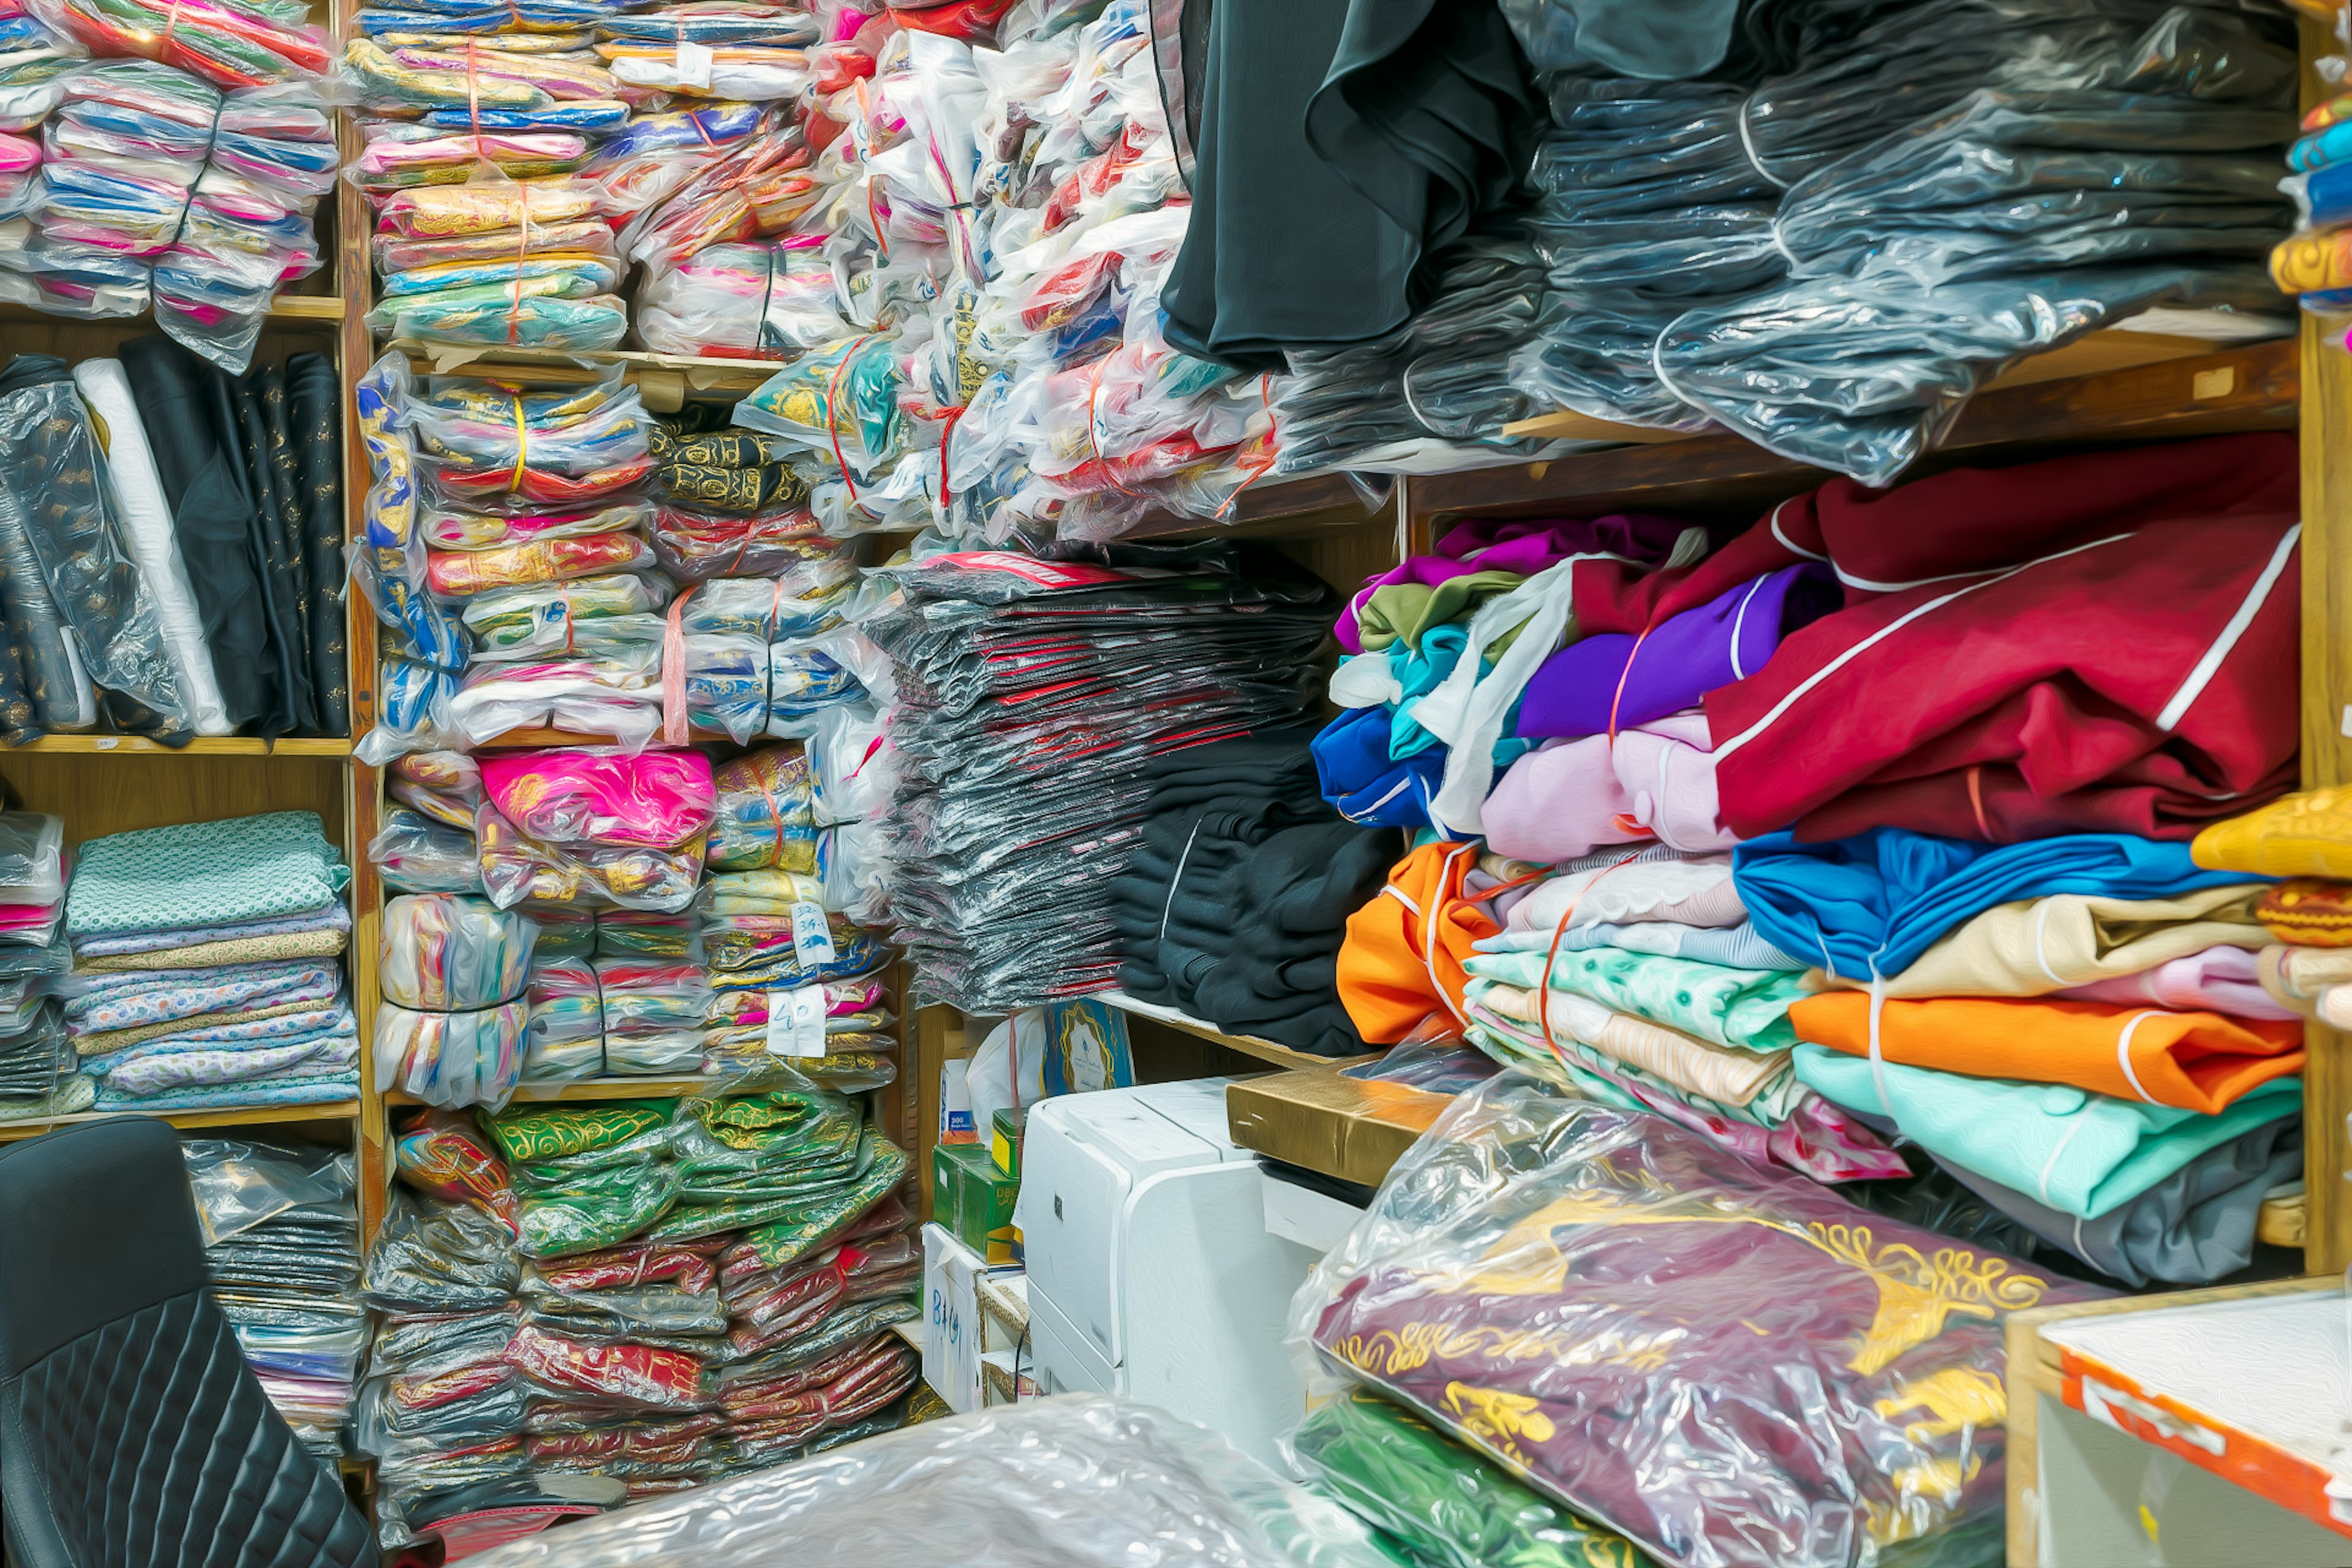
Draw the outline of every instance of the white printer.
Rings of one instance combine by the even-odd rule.
[[[1274,1440],[1304,1415],[1304,1388],[1282,1345],[1289,1304],[1318,1253],[1269,1232],[1254,1157],[1228,1141],[1223,1078],[1067,1095],[1038,1102],[1029,1113],[1015,1221],[1022,1234],[1027,1268],[1031,1356],[1042,1392],[1102,1392],[1128,1396],[1206,1426],[1262,1460],[1279,1463]]]

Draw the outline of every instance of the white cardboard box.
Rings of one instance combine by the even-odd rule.
[[[979,1255],[936,1223],[923,1226],[925,1319],[922,1336],[922,1373],[925,1382],[959,1414],[979,1409],[983,1402],[982,1355],[992,1352],[1008,1352],[1016,1348],[982,1310],[979,1286],[983,1279],[999,1286],[1022,1278],[1018,1267],[988,1268]]]

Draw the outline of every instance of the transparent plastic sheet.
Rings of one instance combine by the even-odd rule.
[[[460,616],[477,641],[476,661],[508,662],[580,655],[594,658],[622,656],[659,643],[665,625],[656,612],[669,601],[670,587],[660,576],[649,575],[593,575],[556,584],[528,584],[483,591],[466,601]]]
[[[641,529],[653,518],[652,507],[640,501],[514,515],[500,513],[429,509],[424,521],[424,534],[430,545],[443,550],[484,550],[553,538],[572,538]]]
[[[492,163],[476,161],[464,184],[420,184],[393,192],[377,205],[379,262],[390,268],[395,253],[411,263],[392,274],[435,286],[419,292],[390,292],[368,317],[373,329],[388,335],[448,342],[598,351],[617,348],[627,330],[626,306],[604,289],[617,275],[609,240],[580,245],[580,226],[605,216],[601,189],[592,182],[559,173],[511,179]],[[397,79],[404,68],[363,38],[347,44],[346,68],[357,58]],[[576,479],[531,489],[533,501],[585,499]],[[526,104],[543,89],[522,83],[492,84],[492,97],[511,89]],[[457,105],[473,118],[462,69],[456,72]]]
[[[319,1173],[319,1160],[303,1161],[266,1147],[229,1139],[192,1138],[182,1140],[182,1151],[209,1246],[226,1240],[299,1205],[333,1203],[349,1197],[348,1186]]]
[[[690,355],[763,355],[814,348],[842,340],[851,329],[838,311],[833,270],[814,254],[777,244],[728,244],[709,245],[674,269],[649,278],[638,295],[636,330],[643,345],[656,352]]]
[[[476,833],[485,887],[491,900],[504,910],[531,899],[558,903],[615,903],[625,908],[677,912],[693,902],[704,861],[704,839],[698,835],[673,852],[640,847],[580,843],[561,847],[531,841],[487,802],[477,814]]]
[[[398,896],[387,901],[383,913],[380,973],[383,999],[406,1008],[436,1011],[461,1011],[491,1007],[520,995],[538,932],[525,915],[494,907],[487,899],[429,892]]]
[[[350,547],[351,575],[386,629],[379,674],[378,723],[361,741],[354,753],[370,765],[380,766],[400,754],[441,747],[450,733],[449,707],[467,665],[468,644],[466,633],[425,588],[425,552],[420,527],[415,456],[404,423],[411,380],[406,353],[394,351],[373,365],[354,389],[358,432],[371,467],[372,482],[362,500],[361,535]]]
[[[582,960],[568,959],[537,963],[528,979],[527,994],[530,1008],[523,1075],[525,1082],[562,1081],[600,1074],[604,1070],[604,1024],[600,986],[593,965]]]
[[[930,1422],[681,1497],[508,1545],[481,1558],[485,1568],[574,1568],[640,1550],[679,1554],[716,1568],[760,1568],[768,1563],[919,1568],[951,1560],[976,1568],[1075,1568],[1113,1557],[1139,1568],[1392,1568],[1393,1561],[1347,1510],[1280,1479],[1203,1429],[1112,1399],[1067,1397]]]
[[[365,851],[371,862],[378,867],[386,886],[397,892],[475,894],[483,891],[477,847],[470,828],[454,828],[409,810],[394,809],[385,814],[383,826]]]
[[[579,842],[674,849],[708,829],[712,820],[712,768],[709,757],[697,752],[647,752],[632,756],[594,748],[485,756],[480,764],[488,798],[521,833],[551,845]]]
[[[61,817],[40,813],[15,810],[0,812],[0,902],[10,904],[54,904],[62,899],[65,889],[62,852],[64,826]]]
[[[20,539],[38,563],[40,578],[70,632],[89,679],[108,693],[107,704],[124,730],[178,745],[194,734],[193,708],[163,643],[157,605],[128,548],[118,497],[87,411],[61,367],[58,378],[0,395],[0,441],[14,456],[0,481],[0,533]]]
[[[803,747],[785,744],[765,747],[719,765],[714,773],[716,815],[709,842],[708,865],[713,872],[770,868],[809,873],[816,868],[815,790]]]
[[[377,1081],[388,1089],[411,1094],[429,1104],[446,1107],[478,1104],[502,1108],[520,1079],[530,1011],[528,1003],[520,999],[468,1011],[417,1011],[386,1001],[378,1006],[373,1049]]]
[[[513,1233],[494,1215],[467,1204],[431,1202],[395,1188],[384,1223],[371,1248],[362,1289],[367,1304],[384,1312],[436,1315],[505,1309],[519,1287],[521,1267]]]
[[[445,1110],[420,1111],[400,1127],[394,1140],[394,1166],[400,1179],[419,1191],[447,1202],[470,1204],[503,1220],[512,1215],[511,1184],[506,1165],[469,1116],[460,1116]]]
[[[1580,1514],[1672,1561],[1709,1568],[1736,1564],[1996,1563],[2002,1560],[2002,1315],[2099,1293],[1860,1210],[1800,1176],[1770,1173],[1650,1115],[1615,1110],[1508,1072],[1462,1096],[1391,1173],[1365,1219],[1316,1268],[1293,1306],[1293,1333],[1315,1362],[1370,1384]],[[1548,1349],[1532,1361],[1496,1349],[1531,1335]],[[1594,1349],[1629,1342],[1654,1347],[1636,1363]],[[1769,1447],[1751,1440],[1759,1422],[1780,1435]]]

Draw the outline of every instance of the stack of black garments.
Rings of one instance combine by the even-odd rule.
[[[1395,830],[1361,828],[1339,818],[1320,797],[1308,729],[1288,729],[1190,748],[1155,761],[1145,771],[1150,792],[1141,848],[1115,886],[1112,910],[1126,948],[1121,985],[1129,995],[1202,1017],[1228,1033],[1255,1036],[1318,1056],[1351,1056],[1367,1048],[1337,996],[1336,963],[1349,917],[1376,895],[1403,845]]]
[[[1192,0],[1153,9],[1155,28],[1174,22],[1175,39],[1162,39],[1161,59],[1189,53],[1184,84],[1168,84],[1196,127],[1190,226],[1161,296],[1168,342],[1197,355],[1249,370],[1282,370],[1285,348],[1333,348],[1385,340],[1436,292],[1438,254],[1517,197],[1535,117],[1523,60],[1496,6],[1406,0]]]
[[[263,734],[343,735],[349,729],[339,395],[332,363],[322,355],[304,354],[235,377],[164,336],[126,342],[120,352],[153,458],[230,722]]]
[[[1223,542],[1186,547],[1056,545],[1052,560],[993,552],[943,555],[877,572],[901,593],[899,604],[864,627],[893,661],[899,695],[890,725],[901,764],[887,823],[897,863],[892,910],[923,992],[971,1013],[997,1013],[1114,987],[1124,948],[1111,909],[1117,886],[1137,847],[1150,794],[1143,773],[1155,759],[1206,742],[1303,722],[1320,681],[1312,661],[1339,605],[1333,590],[1275,552]]]

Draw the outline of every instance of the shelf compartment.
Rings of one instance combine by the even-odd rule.
[[[83,1112],[50,1118],[0,1121],[0,1142],[11,1142],[34,1137],[67,1127],[132,1115],[151,1116],[183,1130],[254,1126],[310,1122],[352,1122],[360,1117],[361,1106],[357,1100],[308,1105],[218,1109],[160,1112],[141,1111],[129,1110]]]

